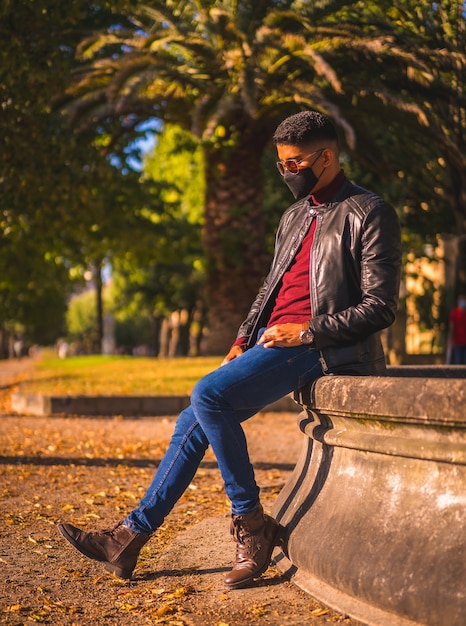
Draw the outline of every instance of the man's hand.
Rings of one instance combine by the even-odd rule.
[[[237,345],[234,345],[221,363],[222,366],[241,355],[244,351],[242,347]]]
[[[265,348],[276,346],[287,347],[293,347],[301,345],[300,336],[303,327],[302,324],[284,323],[286,324],[278,324],[266,329],[258,342],[259,344],[263,344]]]

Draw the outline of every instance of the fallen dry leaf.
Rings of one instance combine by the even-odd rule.
[[[329,609],[318,608],[311,611],[311,614],[315,616],[321,616],[329,613],[330,612]]]

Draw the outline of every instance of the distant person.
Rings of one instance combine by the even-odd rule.
[[[305,111],[284,119],[273,135],[278,154],[277,168],[296,200],[283,214],[277,232],[274,258],[269,272],[221,367],[203,377],[193,389],[190,406],[179,415],[171,442],[143,499],[128,516],[111,529],[98,532],[86,532],[66,523],[59,524],[59,531],[76,549],[89,558],[103,562],[106,569],[123,578],[130,578],[142,547],[161,524],[190,484],[210,444],[215,455],[231,505],[230,531],[236,542],[236,562],[224,581],[229,589],[243,587],[266,571],[279,536],[279,524],[263,511],[242,423],[270,404],[300,387],[311,384],[325,373],[376,374],[384,372],[386,367],[379,331],[393,323],[397,306],[401,260],[400,226],[394,209],[381,198],[349,181],[339,165],[339,146],[335,128],[326,116],[314,111]]]
[[[457,305],[451,312],[449,318],[449,322],[448,345],[451,356],[448,360],[451,364],[458,365],[466,364],[466,295],[460,294],[457,300]]]
[[[58,355],[60,359],[66,359],[68,355],[69,347],[67,342],[65,341],[61,341],[58,347]]]
[[[21,339],[17,339],[16,341],[15,339],[13,346],[13,350],[14,354],[17,359],[21,359],[21,358],[23,354],[23,342]]]

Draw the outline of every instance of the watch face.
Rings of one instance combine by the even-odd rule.
[[[310,331],[301,331],[300,335],[300,339],[301,343],[308,345],[313,343],[314,337],[313,333]]]

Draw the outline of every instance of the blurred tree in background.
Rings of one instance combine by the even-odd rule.
[[[127,167],[115,167],[116,156],[106,151],[106,134],[93,131],[78,134],[72,129],[56,103],[68,86],[72,71],[76,66],[75,47],[89,29],[109,27],[117,17],[109,3],[77,1],[69,4],[52,3],[45,0],[19,2],[3,2],[0,11],[0,99],[2,110],[0,117],[0,170],[1,192],[0,221],[0,355],[6,356],[13,334],[21,334],[27,344],[52,342],[64,332],[64,315],[68,299],[76,283],[84,284],[84,275],[90,268],[98,287],[103,260],[135,238],[129,234],[140,227],[143,220],[136,212],[149,197],[140,181],[140,175]],[[92,341],[95,349],[99,349],[102,332],[102,311],[98,310]],[[97,289],[97,309],[101,308],[101,295]]]
[[[121,335],[124,320],[142,316],[150,330],[150,353],[163,356],[198,353],[200,340],[205,322],[205,300],[204,285],[205,279],[204,258],[201,239],[201,227],[205,192],[202,155],[198,141],[188,132],[176,126],[167,125],[159,135],[154,150],[146,155],[143,162],[143,176],[156,183],[159,202],[163,205],[163,212],[155,212],[146,206],[144,210],[145,217],[152,227],[138,243],[115,260],[113,280],[114,304],[117,327],[118,339],[126,351],[133,347],[131,333],[126,329],[126,343]],[[197,346],[189,344],[195,320],[196,326]]]

